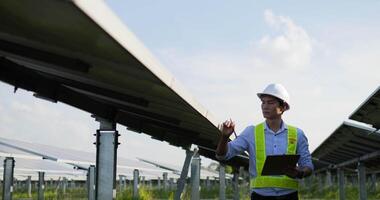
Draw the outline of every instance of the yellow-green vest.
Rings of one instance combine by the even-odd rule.
[[[255,143],[256,155],[255,153],[256,161],[256,168],[257,176],[251,179],[250,183],[252,188],[263,188],[272,187],[292,189],[297,190],[298,188],[298,180],[289,177],[284,175],[282,176],[260,176],[265,162],[266,156],[265,134],[264,133],[264,122],[259,124],[255,127],[255,133],[254,135],[255,139]],[[292,126],[288,126],[288,137],[287,154],[296,154],[297,142],[297,128]]]

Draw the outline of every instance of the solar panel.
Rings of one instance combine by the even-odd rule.
[[[352,161],[359,158],[370,154],[375,152],[380,151],[380,133],[376,131],[376,129],[356,123],[352,122],[345,122],[337,128],[312,154],[313,158],[318,160],[326,164],[329,163],[333,165],[341,164],[345,162]],[[368,165],[375,164],[370,160],[372,159],[367,159]],[[355,168],[356,162],[352,162],[352,166],[351,167]],[[372,157],[376,158],[376,156]]]
[[[74,169],[73,167],[66,164],[60,163],[55,162],[50,160],[42,160],[18,158],[13,158],[15,159],[15,163],[14,172],[15,176],[37,176],[39,171],[45,172],[46,176],[49,177],[70,176],[74,176],[85,177],[86,173],[85,171],[79,170]],[[5,158],[6,157],[0,157],[0,162],[3,163]],[[0,165],[1,174],[3,171],[3,165]]]
[[[85,152],[77,150],[68,149],[56,147],[48,145],[39,144],[3,138],[0,138],[0,155],[7,156],[17,155],[22,158],[35,159],[39,158],[41,162],[37,162],[37,164],[41,164],[48,160],[42,160],[42,157],[49,158],[54,161],[60,165],[68,167],[73,170],[73,166],[79,166],[83,169],[87,169],[91,165],[96,165],[96,158],[95,153]],[[133,170],[137,168],[140,172],[140,175],[148,176],[152,178],[162,177],[163,172],[167,172],[170,178],[179,176],[169,170],[167,170],[136,160],[129,159],[121,157],[118,157],[117,168],[117,175],[124,175],[129,177],[133,177]],[[56,170],[45,167],[44,170],[45,171],[49,170],[51,172]],[[23,171],[18,170],[18,174],[19,173],[25,174],[25,170]],[[35,164],[31,161],[30,165],[32,166]],[[37,171],[35,170],[31,170],[31,173]],[[72,166],[66,164],[68,163],[74,165]],[[40,155],[42,156],[35,156]]]
[[[380,87],[378,87],[358,108],[350,115],[349,119],[355,120],[361,122],[373,125],[376,129],[380,129]]]

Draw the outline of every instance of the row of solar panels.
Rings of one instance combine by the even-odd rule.
[[[45,172],[47,177],[56,179],[60,177],[70,177],[73,179],[78,179],[85,180],[87,171],[80,169],[86,169],[91,165],[95,165],[96,154],[92,153],[75,150],[60,148],[47,145],[38,144],[14,140],[4,138],[0,138],[0,160],[3,161],[5,157],[14,157],[15,161],[15,178],[20,177],[22,179],[28,176],[31,176],[37,179],[37,172],[41,171]],[[162,178],[164,172],[168,173],[168,178],[179,178],[181,167],[144,159],[134,160],[121,157],[118,157],[117,171],[117,175],[123,175],[132,180],[134,169],[139,169],[140,176],[144,176],[146,180],[153,179]],[[205,179],[208,177],[212,179],[219,177],[219,172],[208,170],[201,168],[201,179]],[[3,169],[1,164],[0,169]],[[0,173],[1,174],[3,170],[1,170]]]
[[[34,96],[54,102],[61,102],[123,125],[134,131],[146,133],[156,139],[186,148],[193,144],[199,145],[201,149],[200,154],[215,160],[214,150],[219,136],[218,121],[188,93],[184,90],[176,79],[169,73],[165,69],[133,34],[107,6],[102,0],[83,1],[41,0],[35,1],[19,0],[21,1],[3,0],[0,4],[0,17],[2,21],[0,28],[0,80],[15,87],[34,92]],[[228,164],[248,167],[248,159],[244,157],[235,157]]]
[[[356,169],[358,161],[364,163],[368,171],[380,171],[380,90],[380,86],[352,113],[349,119],[356,121],[342,123],[311,155],[314,159],[314,163],[317,169],[324,169],[328,167],[332,168],[342,167]]]

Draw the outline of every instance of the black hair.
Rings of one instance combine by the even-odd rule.
[[[286,110],[288,106],[286,102],[283,100],[279,98],[275,97],[275,99],[279,102],[279,106],[283,108],[285,109],[283,110]]]

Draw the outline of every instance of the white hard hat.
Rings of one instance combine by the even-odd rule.
[[[272,83],[267,86],[262,93],[257,93],[257,95],[259,98],[263,95],[268,95],[276,97],[284,101],[287,105],[287,109],[291,108],[290,107],[289,105],[290,101],[290,97],[287,91],[284,86],[280,84]]]

